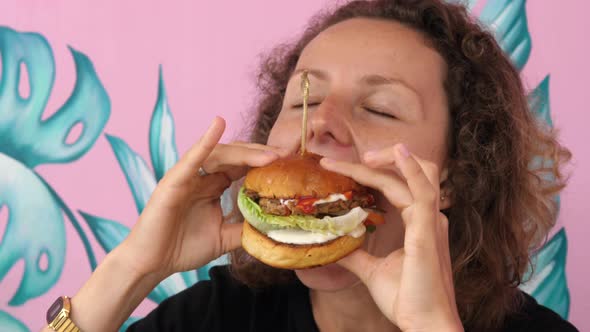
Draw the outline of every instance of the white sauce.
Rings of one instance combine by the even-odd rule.
[[[332,194],[323,199],[320,199],[314,202],[313,205],[316,205],[325,203],[329,203],[334,202],[339,200],[346,201],[347,199],[345,195],[341,194]]]
[[[351,231],[348,235],[354,237],[354,238],[358,238],[362,236],[366,231],[366,229],[365,225],[361,223],[356,228]]]
[[[295,202],[297,200],[293,199],[281,199],[283,198],[279,199],[281,204],[284,205],[288,205]]]
[[[314,244],[323,243],[338,238],[338,235],[317,233],[296,229],[286,229],[284,230],[273,230],[268,232],[267,236],[276,241],[284,243],[295,244]],[[357,238],[363,235],[367,228],[361,223],[347,235]]]

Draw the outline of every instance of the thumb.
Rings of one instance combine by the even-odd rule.
[[[221,229],[221,246],[222,254],[227,253],[240,247],[241,245],[241,236],[243,225],[242,223],[223,223]]]
[[[357,250],[346,256],[337,262],[336,263],[341,266],[345,268],[353,273],[366,284],[371,277],[377,265],[380,258],[374,256],[362,249],[357,249]]]

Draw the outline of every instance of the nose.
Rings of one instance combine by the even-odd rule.
[[[353,142],[351,131],[350,120],[351,107],[344,101],[335,96],[327,96],[324,101],[309,113],[308,132],[308,141],[310,145],[326,147],[333,146],[342,148],[352,146]]]

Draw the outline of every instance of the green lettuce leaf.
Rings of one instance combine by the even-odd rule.
[[[334,217],[326,216],[320,219],[310,216],[295,215],[285,216],[276,216],[267,214],[263,212],[260,206],[244,194],[244,188],[241,188],[238,197],[238,206],[244,217],[250,224],[260,231],[266,234],[271,230],[286,229],[300,229],[312,232],[323,233],[329,233],[341,236],[350,232],[366,219],[368,213],[359,207],[353,209],[345,215]]]

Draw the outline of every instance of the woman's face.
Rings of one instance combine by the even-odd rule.
[[[308,44],[302,53],[295,71],[288,84],[281,111],[269,137],[268,145],[286,147],[295,151],[300,141],[302,115],[301,72],[306,69],[309,73],[310,85],[308,135],[308,150],[334,159],[360,163],[365,152],[389,147],[401,142],[405,144],[411,152],[424,159],[434,162],[442,171],[446,159],[449,113],[443,83],[446,73],[446,64],[438,53],[426,45],[424,37],[419,33],[396,22],[372,19],[359,18],[345,21],[326,29]],[[386,212],[386,224],[378,227],[376,232],[368,235],[365,247],[372,255],[383,256],[403,246],[403,224],[397,211],[378,195],[377,202]],[[300,280],[310,288],[321,290],[337,290],[346,288],[356,283],[356,277],[339,266],[333,264],[325,267],[296,271]]]

